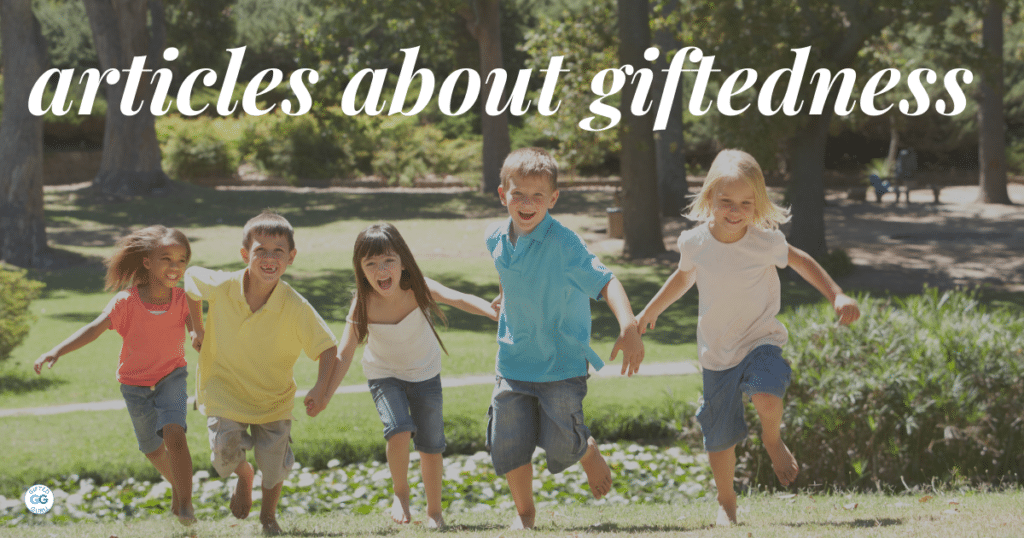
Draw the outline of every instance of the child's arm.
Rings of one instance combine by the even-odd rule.
[[[431,295],[436,302],[442,303],[454,307],[472,314],[480,315],[488,318],[494,321],[498,321],[498,316],[491,304],[485,300],[476,296],[453,290],[429,278],[425,278],[428,289]]]
[[[96,340],[102,333],[111,327],[111,321],[107,313],[103,312],[95,320],[81,328],[61,343],[39,357],[35,362],[33,368],[37,374],[41,374],[42,366],[49,362],[49,369],[53,366],[61,356],[76,350]]]
[[[696,268],[687,271],[675,270],[662,287],[638,316],[640,334],[644,334],[648,329],[654,329],[656,320],[664,311],[669,306],[679,299],[692,287],[696,280]]]
[[[632,376],[637,371],[644,357],[644,347],[639,334],[637,321],[633,314],[629,300],[621,283],[616,278],[612,278],[605,286],[602,292],[612,312],[620,324],[620,333],[613,347],[610,361],[614,361],[619,351],[623,350],[623,361],[621,374]]]
[[[340,344],[328,350],[334,350],[336,356],[325,359],[324,354],[320,356],[320,367],[324,366],[325,362],[331,362],[333,367],[331,374],[320,394],[315,393],[320,383],[319,376],[317,385],[309,392],[304,400],[309,415],[314,416],[326,407],[349,370],[358,342],[354,324],[350,320],[346,325]],[[349,312],[354,311],[355,299],[354,298]],[[322,405],[321,409],[311,414],[312,411]]]
[[[202,306],[201,301],[197,301],[187,296],[187,301],[189,309],[190,315],[186,322],[189,329],[192,345],[195,350],[199,353],[205,334],[205,330],[203,325]]]
[[[848,325],[860,318],[860,312],[857,302],[852,298],[846,295],[842,290],[820,265],[808,253],[790,245],[788,253],[788,264],[803,278],[813,286],[828,299],[833,306],[841,324]]]
[[[330,384],[336,368],[335,365],[338,361],[338,350],[337,346],[332,346],[321,353],[318,358],[318,375],[317,382],[304,399],[307,415],[314,417],[324,410],[333,395],[333,391],[326,390]]]
[[[491,301],[490,306],[494,311],[496,315],[500,315],[501,308],[503,299],[503,288],[499,278],[499,294]]]

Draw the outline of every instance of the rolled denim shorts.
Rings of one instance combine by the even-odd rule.
[[[783,357],[778,346],[767,344],[756,347],[735,367],[721,371],[703,370],[703,401],[696,414],[703,433],[705,449],[709,452],[718,452],[729,448],[746,438],[748,429],[744,416],[744,395],[748,399],[755,394],[770,394],[783,398],[791,380],[791,367]]]
[[[368,385],[383,425],[384,438],[389,439],[400,432],[411,432],[415,449],[420,452],[431,454],[442,454],[446,447],[444,431],[442,388],[440,374],[430,379],[418,382],[405,381],[392,377],[368,380]]]
[[[536,447],[545,448],[548,472],[558,473],[575,464],[585,454],[590,433],[584,422],[582,402],[587,392],[587,375],[551,382],[533,382],[510,380],[497,376],[489,412],[487,441],[496,475],[501,475],[530,463]]]
[[[153,386],[137,386],[121,384],[121,389],[133,426],[140,451],[147,454],[157,450],[162,445],[163,429],[166,424],[177,424],[187,430],[186,418],[187,398],[187,368],[183,366],[173,370]]]

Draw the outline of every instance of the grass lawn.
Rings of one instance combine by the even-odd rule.
[[[0,476],[0,494],[12,497],[21,494],[29,485],[72,475],[95,478],[98,483],[118,482],[133,476],[138,480],[156,480],[159,476],[138,449],[128,414],[125,410],[76,412],[43,416],[23,416],[2,418],[5,429],[17,433],[0,439],[0,453],[4,453],[4,464]],[[697,376],[663,376],[639,378],[591,379],[585,407],[588,422],[597,437],[615,438],[642,436],[658,430],[658,422],[685,403],[696,401],[700,388]],[[383,462],[385,445],[377,412],[368,393],[336,394],[327,409],[315,418],[306,417],[301,399],[296,399],[292,437],[296,460],[305,467],[322,470],[332,458],[347,463],[375,459]],[[449,452],[471,453],[483,450],[487,411],[493,385],[450,387],[444,391],[446,430]],[[191,410],[187,416],[188,429],[187,438],[195,470],[211,470],[205,416]]]
[[[850,536],[931,538],[972,536],[995,537],[1019,536],[1024,520],[1024,492],[1019,490],[997,493],[956,492],[898,495],[870,494],[846,495],[797,495],[789,498],[760,494],[740,497],[740,524],[731,528],[712,528],[717,506],[711,498],[675,505],[656,504],[596,505],[592,502],[543,509],[538,513],[536,530],[530,532],[505,530],[512,517],[512,509],[480,513],[461,513],[448,516],[449,532],[466,537],[523,536],[649,536],[660,537],[713,535],[730,538],[846,537]],[[142,538],[199,536],[214,537],[261,536],[256,516],[242,522],[229,517],[216,520],[200,520],[198,524],[186,531],[169,517],[128,523],[79,523],[71,525],[23,525],[10,529],[0,529],[0,535],[30,538],[60,535],[106,538],[113,536],[129,536]],[[393,524],[384,512],[377,511],[366,515],[321,514],[317,515],[281,515],[280,521],[288,536],[393,536],[437,536],[419,524],[400,526]],[[414,512],[414,520],[422,517]]]

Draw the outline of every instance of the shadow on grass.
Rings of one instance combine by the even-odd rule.
[[[608,522],[585,526],[569,527],[565,528],[564,531],[575,532],[598,533],[622,533],[632,535],[646,535],[654,533],[668,533],[691,532],[710,529],[707,525],[651,525],[637,524],[633,525]]]
[[[890,518],[868,519],[862,518],[849,521],[834,521],[812,522],[786,523],[785,526],[790,527],[820,527],[853,528],[864,528],[887,527],[895,526],[904,524],[903,519]]]
[[[371,530],[363,530],[352,532],[327,532],[316,530],[311,531],[289,528],[282,528],[282,533],[277,536],[315,537],[331,537],[354,536],[388,536],[397,534],[398,530],[391,527],[377,527]]]
[[[38,391],[44,391],[67,383],[67,381],[54,377],[48,377],[38,376],[30,371],[19,371],[7,370],[0,373],[0,393],[11,394],[23,394]]]

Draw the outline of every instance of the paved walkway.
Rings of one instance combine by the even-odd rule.
[[[124,399],[98,402],[22,408],[0,409],[0,418],[15,416],[38,416],[83,411],[103,411],[125,409]],[[695,362],[664,362],[662,363],[649,363],[642,366],[636,375],[643,376],[686,375],[699,373]],[[495,380],[494,374],[442,378],[442,388],[452,387],[493,384]],[[604,369],[592,375],[602,378],[613,378],[620,377],[621,363],[617,361],[613,363],[608,363]],[[366,384],[340,386],[335,394],[369,392]],[[296,398],[304,398],[308,391],[301,390],[296,393]],[[194,398],[189,398],[189,405],[193,403]]]

